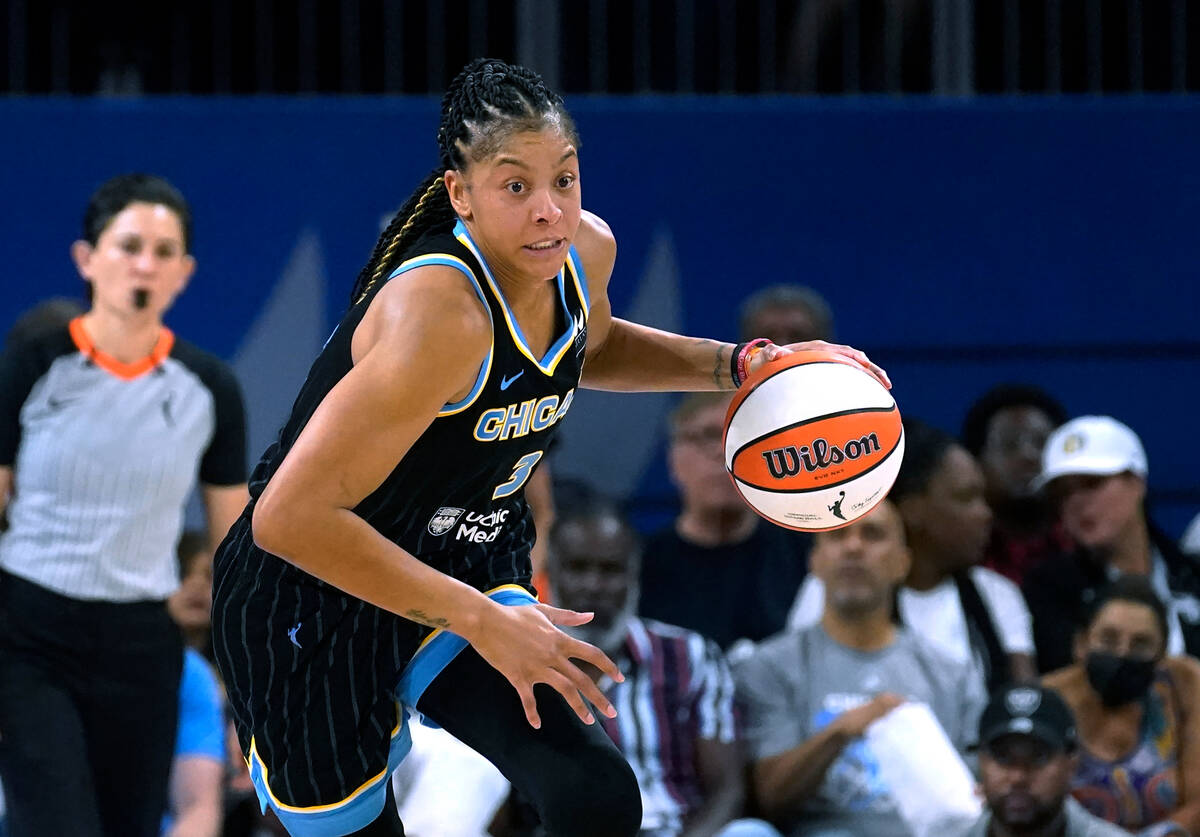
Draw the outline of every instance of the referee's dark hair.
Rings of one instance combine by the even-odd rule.
[[[1017,407],[1032,407],[1045,413],[1055,428],[1066,422],[1069,416],[1062,404],[1047,392],[1035,386],[1023,384],[1000,384],[990,389],[972,404],[965,417],[962,432],[962,441],[965,448],[975,456],[979,455],[986,442],[989,424],[996,414],[1002,410]]]
[[[165,206],[178,216],[182,228],[184,252],[191,254],[192,220],[190,207],[180,191],[167,180],[159,176],[142,173],[129,173],[116,176],[102,183],[92,195],[85,210],[82,227],[82,238],[94,247],[104,230],[114,218],[132,203],[145,203]]]
[[[379,238],[369,260],[358,275],[350,300],[352,305],[362,299],[370,288],[402,262],[407,250],[427,233],[437,230],[451,230],[456,217],[443,182],[446,170],[464,171],[471,162],[483,161],[495,154],[512,134],[557,126],[578,150],[580,143],[577,131],[560,97],[546,86],[538,73],[494,59],[476,59],[467,65],[453,80],[443,96],[437,138],[439,149],[439,164],[425,177],[392,219]]]

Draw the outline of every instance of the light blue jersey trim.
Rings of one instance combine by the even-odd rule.
[[[253,746],[248,761],[251,779],[259,799],[261,812],[265,813],[268,807],[272,808],[292,837],[334,837],[354,832],[367,826],[379,816],[386,802],[386,788],[392,774],[411,749],[411,736],[408,726],[408,711],[397,705],[400,720],[392,736],[388,759],[387,768],[354,791],[347,799],[336,803],[305,808],[288,805],[276,799],[269,789],[267,769]]]
[[[492,326],[492,344],[484,362],[482,363],[473,388],[464,399],[452,404],[446,404],[438,413],[439,418],[461,412],[471,406],[482,391],[490,372],[494,351],[494,325],[491,308],[474,273],[467,264],[457,257],[447,254],[428,254],[405,261],[391,273],[389,280],[415,268],[431,265],[441,265],[455,268],[466,275],[488,314],[489,322]]]
[[[579,327],[570,312],[566,299],[564,280],[565,265],[556,276],[557,287],[566,325],[565,331],[556,342],[551,345],[540,359],[533,354],[515,316],[511,310],[485,259],[461,219],[454,228],[454,236],[473,253],[483,270],[487,281],[499,301],[505,320],[517,348],[523,355],[536,365],[543,374],[552,377],[558,364],[566,354],[576,335]],[[573,251],[568,250],[568,259]]]
[[[590,295],[588,289],[585,270],[575,248],[571,245],[568,255],[568,261],[572,269],[573,278],[579,297],[582,301],[585,319],[590,315]]]
[[[468,644],[465,639],[449,631],[439,630],[426,639],[403,671],[396,689],[396,697],[402,703],[414,709],[424,692],[433,681]],[[537,600],[526,590],[516,585],[505,585],[488,593],[489,597],[502,605],[517,606],[536,604]],[[425,725],[436,726],[427,720],[422,720]]]

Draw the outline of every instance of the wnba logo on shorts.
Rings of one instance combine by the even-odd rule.
[[[451,529],[465,510],[461,508],[453,507],[440,507],[431,518],[427,526],[427,530],[431,535],[438,536],[443,535]]]
[[[783,479],[800,473],[801,469],[811,473],[879,452],[881,448],[877,435],[873,433],[858,439],[851,439],[840,446],[831,444],[823,438],[817,438],[809,445],[783,447],[761,452],[770,474],[774,479]]]

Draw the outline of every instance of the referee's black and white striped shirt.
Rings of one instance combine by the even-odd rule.
[[[232,372],[219,359],[163,330],[149,358],[127,365],[96,350],[78,318],[67,327],[45,331],[8,347],[0,358],[0,464],[14,469],[14,492],[7,511],[9,528],[0,538],[0,569],[75,599],[121,602],[164,599],[179,585],[175,549],[182,525],[186,499],[197,481],[218,487],[246,482],[244,414],[240,392]]]

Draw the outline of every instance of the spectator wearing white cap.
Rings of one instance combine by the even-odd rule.
[[[1146,502],[1148,463],[1141,441],[1131,428],[1108,416],[1083,416],[1067,422],[1051,435],[1043,451],[1042,472],[1037,481],[1057,505],[1067,533],[1078,546],[1074,552],[1049,559],[1028,574],[1023,588],[1034,622],[1034,635],[1040,671],[1048,672],[1071,664],[1074,636],[1082,628],[1098,590],[1123,574],[1145,576],[1169,609],[1167,654],[1200,654],[1200,562],[1187,556],[1151,521]]]

